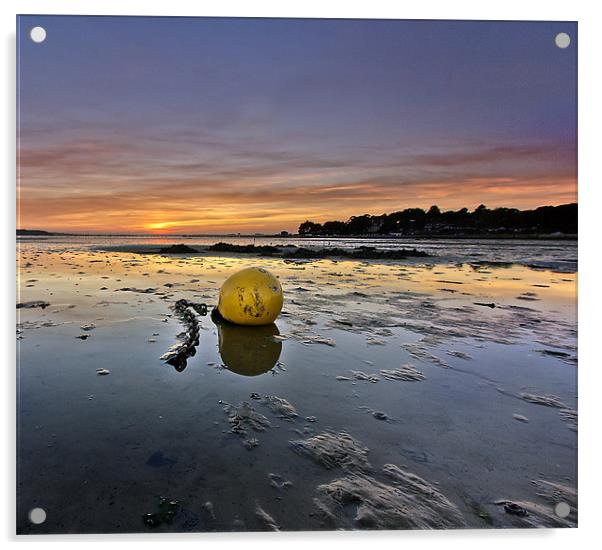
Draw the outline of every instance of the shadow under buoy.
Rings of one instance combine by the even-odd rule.
[[[232,372],[244,376],[258,376],[271,370],[279,360],[283,343],[274,336],[279,336],[279,330],[275,323],[261,326],[244,326],[233,324],[223,319],[216,308],[210,315],[218,330],[218,345],[220,356],[225,367]]]

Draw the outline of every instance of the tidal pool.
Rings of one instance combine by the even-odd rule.
[[[248,256],[171,256],[92,248],[89,243],[28,241],[19,243],[18,348],[18,529],[19,533],[174,531],[291,530],[333,529],[576,526],[577,448],[577,377],[576,274],[559,245],[554,251],[563,268],[479,261],[442,255],[405,261],[296,261]],[[214,322],[211,315],[199,316],[200,334],[194,355],[177,368],[160,359],[181,337],[185,327],[173,308],[178,299],[215,306],[220,284],[236,270],[253,265],[266,267],[280,278],[285,296],[284,310],[274,325],[252,329]],[[30,509],[44,508],[47,521],[36,526],[27,519]],[[556,503],[568,502],[571,514],[565,519],[553,514]],[[496,248],[496,262],[505,256]]]

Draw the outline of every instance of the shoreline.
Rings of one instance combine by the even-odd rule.
[[[227,243],[220,243],[191,247],[182,243],[175,245],[164,246],[158,245],[142,244],[115,245],[100,247],[91,247],[94,251],[138,254],[143,255],[161,255],[167,257],[201,257],[246,258],[253,257],[264,260],[274,259],[289,262],[307,262],[323,260],[340,261],[355,261],[381,263],[400,262],[411,264],[422,262],[432,265],[439,265],[451,263],[467,264],[477,268],[491,267],[510,268],[515,265],[523,266],[531,269],[549,271],[559,273],[578,273],[578,265],[561,266],[553,262],[544,262],[540,264],[527,261],[507,261],[470,256],[430,254],[421,250],[409,249],[386,250],[362,246],[348,249],[317,247],[311,249],[294,245],[280,245],[276,246],[266,245],[235,245]]]
[[[159,254],[169,256],[251,256],[288,260],[312,260],[331,259],[354,260],[402,260],[414,258],[431,258],[432,256],[423,251],[415,249],[407,249],[385,250],[374,247],[361,246],[348,249],[319,247],[311,248],[300,247],[296,245],[240,245],[221,242],[210,245],[192,247],[185,244],[177,244],[168,246],[152,245],[131,245],[100,247],[93,249],[100,251],[126,252],[140,254]]]
[[[283,235],[279,234],[147,234],[143,234],[79,233],[16,233],[16,239],[40,240],[59,237],[101,238],[118,238],[179,239],[207,238],[250,239],[269,239],[296,240],[306,240],[310,242],[314,240],[325,240],[342,241],[351,239],[362,240],[379,240],[396,241],[419,240],[492,240],[525,241],[531,240],[540,241],[578,241],[578,234],[562,234],[558,235],[537,233],[521,234],[462,234],[427,234],[427,233],[397,236],[372,234],[368,235],[363,234],[355,235],[320,235],[306,236],[295,234]]]

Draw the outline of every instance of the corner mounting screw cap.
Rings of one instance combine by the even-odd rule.
[[[569,516],[571,511],[569,504],[565,502],[561,502],[557,503],[554,510],[556,515],[561,518],[565,518]]]
[[[30,510],[29,514],[29,518],[32,523],[38,525],[44,523],[46,519],[46,511],[42,508],[37,507]]]
[[[558,33],[555,37],[555,43],[558,48],[564,49],[568,47],[570,45],[571,41],[570,37],[567,33],[561,32],[562,33]]]
[[[44,41],[46,38],[46,30],[42,27],[40,26],[36,26],[31,29],[29,34],[32,41],[36,43],[40,43]]]

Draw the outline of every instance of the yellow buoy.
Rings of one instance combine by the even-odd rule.
[[[283,301],[282,289],[279,281],[275,276],[263,268],[251,267],[242,270],[232,275],[225,281],[220,290],[218,310],[222,317],[232,323],[243,325],[265,325],[274,322],[282,309]]]

